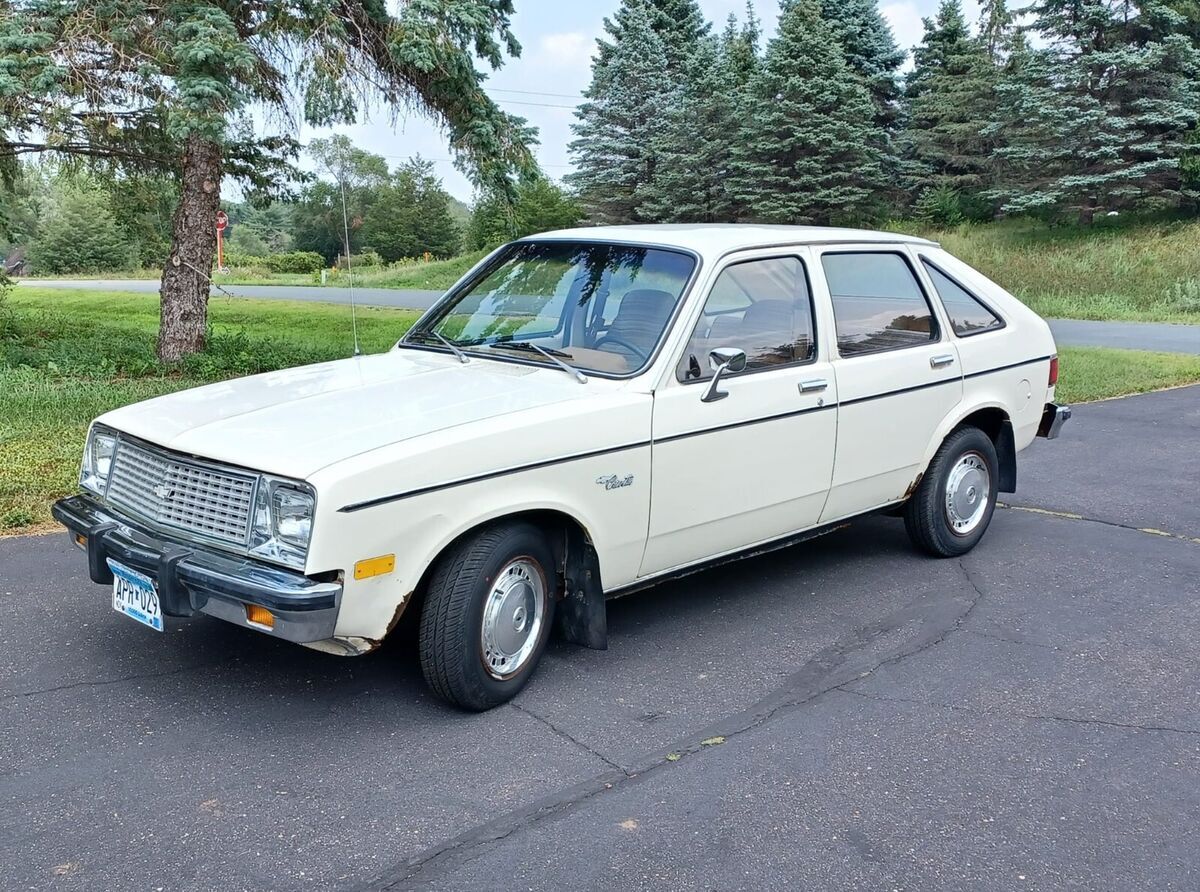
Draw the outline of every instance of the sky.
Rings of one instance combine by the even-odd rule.
[[[597,37],[603,35],[603,20],[617,9],[620,0],[516,0],[513,30],[524,48],[520,58],[508,60],[504,67],[490,75],[485,88],[501,108],[525,118],[538,129],[540,144],[534,150],[546,174],[558,180],[571,170],[568,146],[574,107],[590,80],[590,63]],[[392,121],[387,111],[377,110],[357,125],[339,127],[335,132],[346,133],[359,147],[386,157],[393,166],[416,154],[433,161],[449,193],[469,204],[473,194],[469,181],[454,168],[444,136],[428,120],[412,115]],[[901,47],[912,48],[923,34],[922,17],[934,15],[939,0],[881,0],[880,8]],[[705,14],[720,29],[731,12],[742,18],[746,0],[698,0]],[[778,8],[777,0],[753,0],[757,15],[762,18],[767,38],[773,34]],[[305,127],[298,135],[303,142],[335,131]],[[970,22],[978,18],[978,2],[964,0],[964,10]]]

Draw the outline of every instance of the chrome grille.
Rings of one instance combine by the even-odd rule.
[[[210,466],[143,446],[122,437],[116,450],[106,495],[113,505],[126,508],[158,524],[196,533],[231,544],[244,545],[248,537],[256,477]]]

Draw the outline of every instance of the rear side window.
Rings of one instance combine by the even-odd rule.
[[[987,307],[977,298],[927,259],[921,259],[946,310],[954,330],[961,337],[1003,327],[1004,323]]]
[[[750,260],[732,264],[720,273],[708,296],[703,312],[677,370],[678,378],[683,381],[707,379],[713,376],[708,359],[709,351],[721,347],[741,349],[746,353],[748,371],[812,361],[816,353],[812,305],[804,263],[796,256]]]
[[[900,254],[883,252],[824,254],[822,261],[832,299],[840,356],[851,356],[922,345],[938,339],[938,330],[931,308],[909,263]]]

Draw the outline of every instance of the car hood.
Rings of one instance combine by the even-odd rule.
[[[452,427],[585,396],[594,385],[582,385],[560,370],[476,358],[464,365],[447,354],[404,349],[381,354],[289,369],[222,382],[151,399],[107,413],[97,421],[155,444],[187,454],[301,479],[330,464],[377,448]]]

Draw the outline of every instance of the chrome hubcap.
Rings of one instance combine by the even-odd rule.
[[[980,453],[970,452],[961,457],[952,468],[947,478],[945,504],[946,519],[952,532],[959,536],[968,536],[977,528],[984,518],[990,498],[990,476],[986,462]]]
[[[498,573],[484,605],[481,632],[481,653],[484,667],[493,678],[503,680],[521,671],[532,656],[539,641],[547,607],[547,586],[540,566],[529,557],[519,557],[511,561]]]

